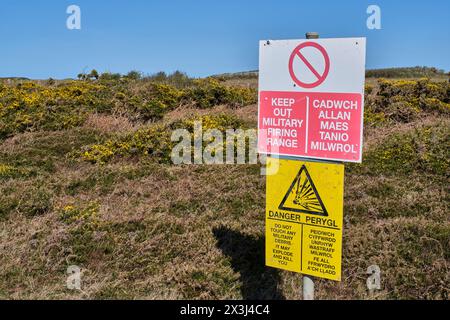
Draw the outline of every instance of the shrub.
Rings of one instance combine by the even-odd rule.
[[[368,173],[373,174],[407,174],[415,171],[440,175],[446,175],[450,166],[450,135],[448,131],[448,125],[442,123],[435,126],[429,126],[413,129],[404,133],[396,133],[387,137],[378,145],[373,149],[368,151],[365,156],[361,168]]]
[[[156,99],[152,99],[148,102],[143,104],[141,107],[140,111],[143,116],[144,121],[145,120],[158,120],[162,118],[167,111],[168,109],[167,105],[166,105],[162,102]]]
[[[177,88],[184,88],[190,85],[192,85],[193,81],[187,74],[180,71],[175,71],[175,72],[169,75],[168,75],[164,72],[159,72],[153,75],[143,78],[147,81],[155,82],[158,83],[162,83],[174,86]]]
[[[32,82],[28,82],[20,83],[15,86],[2,86],[0,93],[0,139],[5,138],[24,131],[49,130],[56,130],[72,128],[81,125],[85,120],[89,112],[93,112],[99,106],[104,106],[100,93],[107,88],[103,86],[87,82],[70,81],[54,87],[45,87]]]
[[[226,104],[232,107],[244,106],[256,102],[256,91],[252,89],[229,87],[213,79],[199,80],[193,81],[181,72],[176,72],[169,76],[164,76],[164,82],[138,82],[139,74],[131,71],[123,80],[119,74],[105,73],[99,76],[100,82],[89,81],[90,78],[96,78],[98,74],[93,70],[91,74],[85,75],[86,81],[67,81],[49,86],[44,86],[28,80],[11,85],[0,84],[0,140],[9,137],[21,132],[44,130],[58,130],[74,128],[83,125],[89,115],[95,112],[126,115],[131,121],[155,121],[160,119],[168,112],[176,108],[183,103],[190,103],[200,108],[210,108],[216,105]],[[125,81],[132,79],[136,81]]]
[[[129,71],[125,77],[126,78],[132,80],[140,80],[142,78],[142,74],[140,72],[136,71],[130,71],[130,73]]]
[[[379,79],[379,89],[375,97],[370,96],[366,96],[365,111],[365,118],[366,124],[373,125],[378,125],[387,121],[391,122],[406,123],[410,122],[420,117],[426,116],[432,113],[439,114],[450,114],[450,85],[446,82],[433,82],[428,79],[414,80],[399,80],[393,81],[391,80]],[[366,86],[366,93],[369,91]]]
[[[93,69],[88,76],[90,80],[91,78],[92,80],[92,78],[96,80],[100,79],[99,78],[99,72],[98,74],[97,70]]]
[[[226,104],[232,107],[239,107],[256,103],[257,99],[257,95],[254,89],[238,87],[229,87],[212,78],[207,79],[195,80],[195,85],[187,90],[185,94],[186,98],[194,102],[196,106],[202,109],[206,109],[218,105]]]
[[[372,93],[374,88],[373,87],[373,86],[369,84],[365,84],[365,94],[368,95]]]
[[[174,144],[171,140],[171,136],[172,130],[181,128],[187,130],[193,135],[195,121],[201,121],[203,130],[212,129],[217,129],[223,131],[227,129],[237,129],[243,127],[243,122],[234,116],[224,115],[204,115],[206,116],[196,117],[190,119],[177,121],[167,125],[155,125],[148,128],[138,130],[135,132],[124,137],[116,137],[107,141],[102,144],[91,145],[79,153],[75,153],[75,156],[92,163],[104,164],[116,157],[145,156],[149,156],[157,162],[166,163],[170,163],[171,159],[171,154]]]
[[[105,72],[106,73],[102,73],[99,77],[100,80],[105,81],[117,81],[121,79],[121,75],[119,73],[115,73]]]
[[[183,93],[179,90],[172,86],[164,84],[155,84],[157,83],[151,85],[149,94],[151,98],[148,102],[144,103],[139,110],[144,120],[157,120],[162,118],[165,113],[169,111],[174,109],[179,106]]]
[[[194,126],[195,122],[201,121],[203,130],[214,129],[219,130],[223,132],[227,129],[236,129],[244,127],[243,121],[233,115],[225,114],[220,114],[216,115],[204,115],[200,117],[195,117],[188,119],[177,121],[171,124],[170,128],[175,129],[182,128],[187,130],[191,133],[195,132],[194,131]]]

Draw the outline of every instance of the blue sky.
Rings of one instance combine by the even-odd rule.
[[[179,69],[193,76],[198,76],[258,69],[258,41],[262,39],[278,39],[303,38],[306,31],[318,31],[323,38],[362,36],[367,37],[367,68],[426,65],[450,71],[450,0],[413,1],[389,0],[304,1],[244,0],[91,0],[1,0],[0,5],[0,36],[3,45],[0,50],[0,76],[23,76],[33,78],[58,78],[75,77],[78,73],[95,68],[101,72],[105,71],[125,73],[131,70],[138,70],[150,74],[161,70],[169,72]],[[71,3],[81,7],[82,30],[67,30],[66,25],[66,9]],[[366,26],[366,10],[369,4],[377,4],[381,9],[382,30],[369,30]]]

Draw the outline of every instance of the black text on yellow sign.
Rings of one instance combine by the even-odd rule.
[[[273,267],[328,279],[340,281],[341,275],[343,209],[344,165],[336,164],[287,160],[267,157],[267,164],[268,170],[266,192],[266,265]]]

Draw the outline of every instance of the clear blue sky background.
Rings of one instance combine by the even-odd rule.
[[[98,70],[124,73],[131,70],[138,70],[149,74],[162,70],[169,72],[179,69],[193,76],[198,76],[258,69],[258,41],[262,39],[303,38],[306,31],[319,31],[322,38],[362,36],[368,37],[367,68],[426,65],[450,71],[450,0],[409,1],[375,0],[371,1],[359,0],[334,1],[268,0],[82,0],[1,0],[0,5],[0,76],[23,76],[33,78],[58,78],[75,77],[80,72],[94,68]],[[66,7],[71,4],[80,5],[82,13],[82,30],[66,29]],[[382,30],[368,30],[366,26],[368,4],[378,4],[382,11]]]

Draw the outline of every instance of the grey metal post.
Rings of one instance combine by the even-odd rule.
[[[308,276],[303,276],[303,300],[314,300],[314,285],[313,278]]]
[[[306,38],[309,39],[318,39],[319,37],[319,33],[315,32],[307,32],[306,34]]]
[[[304,275],[306,276],[303,276],[303,300],[314,300],[314,284],[313,277],[308,276]],[[307,32],[306,34],[306,38],[309,39],[318,39],[320,35],[316,32]]]

